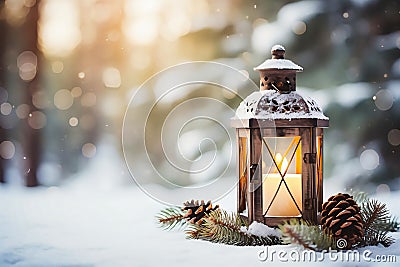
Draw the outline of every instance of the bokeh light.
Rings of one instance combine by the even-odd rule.
[[[78,76],[80,79],[84,79],[85,77],[85,73],[84,72],[80,72],[79,71]]]
[[[22,104],[20,105],[16,108],[16,112],[17,116],[19,119],[23,119],[27,118],[30,111],[30,106],[26,104]]]
[[[379,164],[379,156],[377,152],[375,150],[371,149],[366,149],[368,150],[363,151],[360,156],[360,162],[362,167],[366,170],[373,170],[377,168]]]
[[[391,190],[390,189],[389,185],[385,184],[379,184],[376,189],[376,193],[379,194],[385,194],[390,193]]]
[[[96,154],[96,150],[97,150],[95,145],[91,143],[87,143],[82,146],[82,154],[84,157],[91,158],[95,156]]]
[[[48,107],[50,103],[50,102],[47,97],[47,94],[43,91],[37,91],[39,92],[35,92],[32,97],[32,103],[36,108],[40,109],[44,109]]]
[[[28,115],[28,122],[29,126],[33,129],[40,129],[46,126],[47,122],[47,118],[45,114],[43,112],[39,111],[34,111]]]
[[[296,21],[292,26],[292,30],[295,34],[300,35],[304,34],[305,33],[307,28],[306,24],[302,21]]]
[[[10,141],[4,141],[0,143],[0,154],[1,158],[6,159],[10,159],[14,157],[15,151],[15,145]]]
[[[389,110],[393,105],[394,99],[390,91],[388,90],[381,90],[376,93],[376,94],[373,98],[373,99],[375,102],[376,107],[380,110],[383,111]]]
[[[12,25],[16,26],[21,24],[24,20],[30,9],[29,8],[33,6],[36,2],[35,0],[6,0],[5,3],[5,8],[6,12],[2,13],[6,15],[7,22],[11,25]]]
[[[80,22],[77,1],[63,0],[43,0],[43,8],[41,9],[40,18],[38,26],[39,30],[39,44],[42,51],[49,56],[54,56],[63,57],[67,56],[77,47],[81,40]]]
[[[60,89],[62,90],[57,91],[55,95],[54,96],[54,104],[58,109],[62,110],[66,110],[70,108],[73,104],[73,96],[72,96],[70,91],[65,89]]]
[[[154,0],[147,0],[145,1],[126,1],[125,8],[126,15],[123,24],[123,31],[126,37],[130,42],[134,44],[145,45],[151,44],[157,37],[159,33],[158,31],[160,22],[160,11],[162,7],[162,1]]]
[[[17,65],[19,69],[19,75],[22,80],[26,81],[30,81],[34,79],[36,75],[37,71],[37,56],[31,51],[25,51],[21,53],[20,53],[18,57],[17,58]]]
[[[69,125],[73,127],[76,127],[78,125],[79,121],[76,117],[71,117],[69,120]]]
[[[1,114],[5,115],[9,115],[12,111],[12,105],[10,103],[6,102],[6,103],[1,104],[0,109]]]
[[[396,146],[400,145],[400,130],[398,129],[393,129],[389,131],[388,136],[388,141],[391,145]]]
[[[71,89],[71,93],[72,97],[77,98],[81,96],[82,94],[82,89],[79,87],[75,87]]]
[[[113,88],[117,88],[121,86],[121,77],[120,72],[117,68],[109,67],[107,68],[105,68],[102,75],[103,82],[106,87]]]

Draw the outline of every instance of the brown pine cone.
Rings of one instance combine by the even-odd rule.
[[[182,204],[185,206],[181,209],[184,211],[187,211],[185,215],[184,216],[188,222],[193,223],[199,224],[203,221],[201,220],[206,214],[207,216],[210,212],[219,208],[218,204],[213,208],[210,200],[206,203],[205,204],[204,200],[201,200],[200,204],[198,200],[194,201],[194,200],[189,201],[191,202],[188,201]]]
[[[349,249],[360,242],[363,236],[363,223],[360,212],[360,208],[349,194],[338,193],[337,195],[332,196],[322,205],[321,220],[321,224],[324,231],[331,234],[337,240],[341,238],[345,239],[347,241],[347,245],[339,248],[344,249]]]

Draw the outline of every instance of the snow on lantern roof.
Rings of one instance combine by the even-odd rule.
[[[272,69],[285,70],[283,69],[290,70],[294,70],[298,72],[303,71],[302,67],[294,63],[290,60],[284,59],[285,53],[285,48],[281,45],[274,45],[271,50],[272,58],[265,61],[254,69],[255,70],[267,70]]]
[[[271,53],[273,53],[273,51],[285,51],[285,50],[284,46],[283,46],[279,44],[275,45],[271,48]]]
[[[289,120],[294,119],[312,119],[329,120],[329,118],[324,115],[322,110],[314,100],[306,96],[301,95],[295,91],[284,94],[274,90],[266,90],[253,93],[244,99],[237,109],[235,117],[239,119],[248,119],[252,118],[261,119],[285,119]]]

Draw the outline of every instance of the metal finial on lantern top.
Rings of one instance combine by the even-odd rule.
[[[296,73],[303,71],[302,67],[294,63],[290,60],[285,59],[285,48],[281,45],[276,45],[272,47],[271,52],[272,58],[265,61],[254,69],[260,71],[260,90],[275,90],[281,93],[287,93],[296,90]]]
[[[273,59],[284,59],[285,55],[285,48],[281,45],[274,45],[271,50],[272,58]]]

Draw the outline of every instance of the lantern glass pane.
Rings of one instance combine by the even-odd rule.
[[[238,209],[239,213],[245,213],[248,211],[247,200],[247,188],[248,184],[247,175],[247,138],[245,137],[239,137],[238,141],[239,149],[239,175],[238,196]]]
[[[262,172],[263,182],[262,186],[263,190],[263,210],[264,216],[271,217],[294,217],[301,216],[302,208],[302,171],[301,142],[300,136],[292,136],[288,137],[264,137],[262,157]]]
[[[317,149],[317,163],[316,161],[317,167],[317,174],[316,185],[317,191],[318,207],[318,211],[322,211],[323,191],[322,179],[323,179],[323,155],[322,151],[323,147],[323,139],[322,135],[318,135],[320,136],[317,136],[317,143],[316,141]]]

